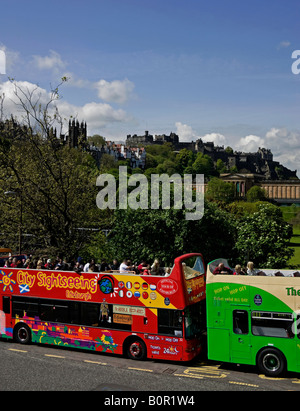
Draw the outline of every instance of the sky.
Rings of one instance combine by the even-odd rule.
[[[271,148],[275,160],[300,174],[300,72],[300,50],[300,26],[300,0],[84,0],[52,0],[47,2],[39,0],[1,0],[0,9],[0,95],[5,94],[4,106],[6,114],[20,115],[19,107],[14,104],[15,97],[8,77],[15,79],[20,87],[31,92],[37,85],[42,103],[48,100],[50,90],[60,82],[61,77],[66,76],[69,80],[60,89],[61,98],[56,104],[63,117],[68,119],[72,116],[87,122],[88,135],[100,134],[108,140],[125,141],[127,134],[144,135],[146,129],[151,135],[177,133],[180,141],[194,141],[199,138],[241,151],[254,152],[260,147]],[[3,53],[7,60],[3,70]]]

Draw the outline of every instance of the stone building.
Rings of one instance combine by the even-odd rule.
[[[87,138],[87,127],[86,123],[81,122],[80,124],[78,120],[73,119],[73,121],[69,120],[69,124],[68,133],[67,135],[61,135],[60,138],[63,144],[67,144],[72,148],[81,148],[85,149],[88,147]]]
[[[131,168],[139,168],[144,169],[146,162],[146,151],[144,147],[127,147],[123,144],[117,144],[108,140],[105,145],[99,148],[92,146],[90,148],[91,153],[95,156],[99,155],[99,165],[102,154],[108,154],[112,156],[116,161],[125,160],[129,160],[129,164]]]
[[[277,204],[300,204],[300,179],[282,180],[266,180],[263,175],[252,174],[230,173],[226,174],[221,174],[220,177],[223,181],[232,183],[235,187],[235,193],[236,197],[242,199],[246,198],[247,191],[252,187],[256,185],[262,188],[266,191],[267,196],[270,200],[274,200]]]
[[[147,130],[144,136],[131,135],[127,135],[126,146],[137,146],[142,143],[146,147],[153,144],[159,145],[165,143],[172,143],[174,151],[178,151],[182,149],[187,149],[197,153],[200,152],[211,157],[215,165],[218,160],[222,160],[227,169],[236,169],[239,173],[246,174],[254,174],[263,176],[267,180],[275,180],[279,179],[284,180],[293,179],[297,179],[296,171],[289,170],[288,168],[273,160],[273,155],[270,149],[263,148],[259,148],[257,152],[251,153],[234,151],[230,148],[224,148],[224,146],[215,146],[213,142],[204,142],[201,138],[191,142],[180,142],[178,135],[172,132],[168,135],[164,134],[160,135],[151,136]]]
[[[275,200],[278,204],[294,204],[292,203],[300,204],[300,179],[296,180],[290,180],[262,181],[261,186],[267,192],[268,198]]]

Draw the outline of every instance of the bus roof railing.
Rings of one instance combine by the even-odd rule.
[[[270,277],[299,277],[300,275],[300,266],[299,269],[268,269],[260,268],[256,269],[256,272],[255,276],[265,276],[263,275]],[[227,259],[222,258],[218,258],[208,263],[207,268],[208,273],[213,274],[214,269],[221,263],[222,263],[227,267],[231,268],[234,272],[234,268],[230,266]],[[223,274],[216,274],[219,275],[225,275]],[[232,275],[230,274],[225,274],[228,275]]]

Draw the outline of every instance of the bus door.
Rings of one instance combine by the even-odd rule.
[[[250,323],[250,309],[247,307],[236,306],[232,308],[232,326],[230,340],[230,354],[232,362],[241,363],[251,363],[252,352]]]

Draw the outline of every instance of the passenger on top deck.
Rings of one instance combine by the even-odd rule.
[[[254,268],[254,263],[250,261],[247,264],[247,275],[257,275],[258,272],[259,271]]]
[[[233,271],[229,268],[224,266],[224,263],[220,263],[214,270],[213,273],[214,275],[219,274],[233,274]]]
[[[119,268],[120,269],[120,273],[126,273],[132,270],[131,261],[126,259],[124,259]]]
[[[243,270],[241,266],[242,265],[237,264],[235,267],[235,270],[233,274],[236,275],[246,275],[246,274]]]

